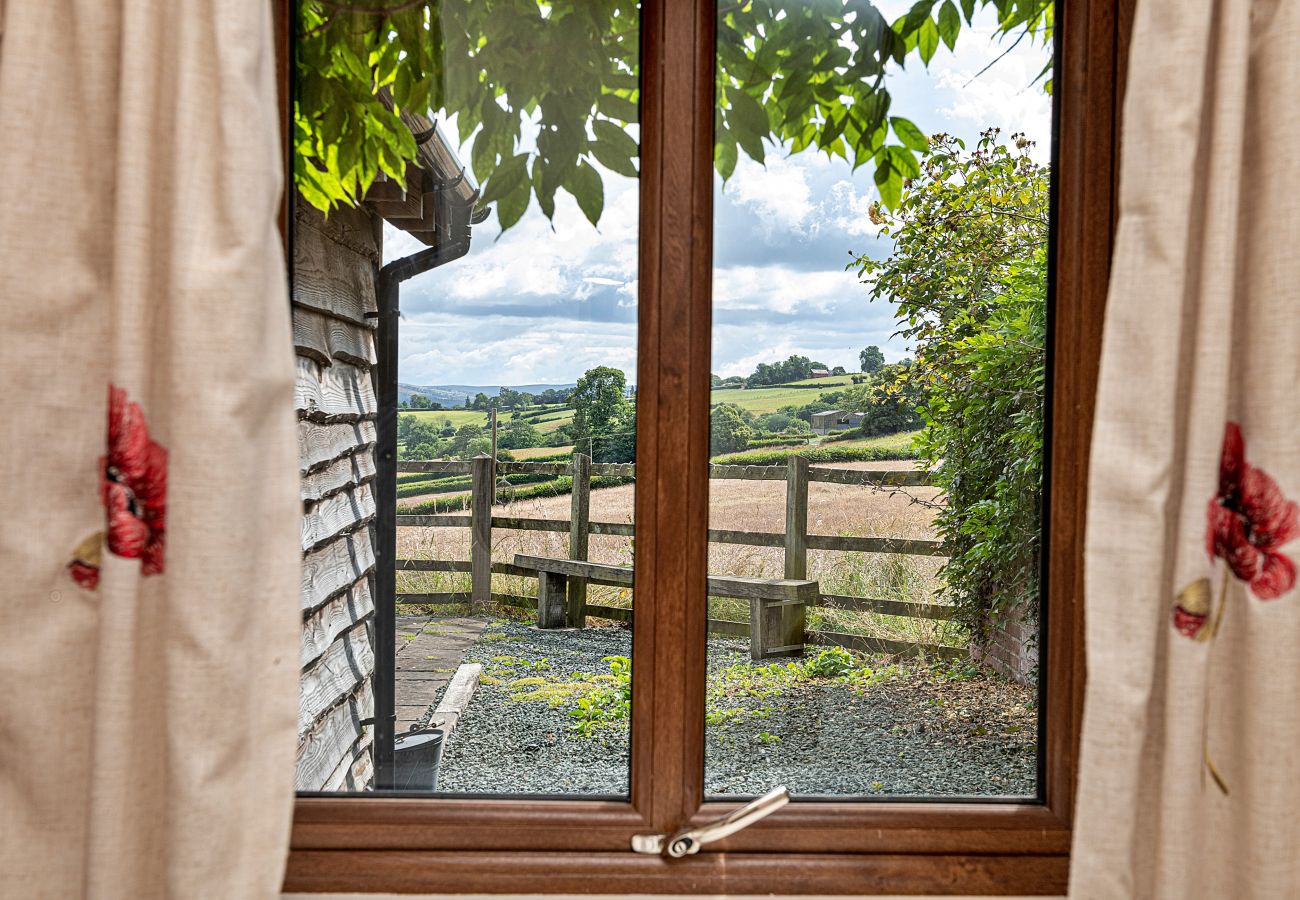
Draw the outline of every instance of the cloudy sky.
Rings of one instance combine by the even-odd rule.
[[[499,385],[572,382],[592,366],[609,365],[635,375],[637,267],[637,181],[605,172],[605,210],[597,228],[591,227],[567,193],[559,191],[554,224],[532,206],[518,225],[500,236],[495,216],[476,228],[469,256],[403,284],[400,377],[404,383]],[[770,150],[765,167],[744,156],[716,201],[713,371],[723,376],[749,374],[756,364],[797,353],[854,371],[861,347],[878,344],[892,361],[908,350],[896,337],[890,305],[867,302],[867,289],[843,268],[854,252],[884,257],[890,248],[867,219],[867,205],[877,199],[870,164],[852,174],[850,164],[809,151],[796,156]],[[942,45],[927,70],[912,56],[908,68],[890,73],[891,113],[908,117],[927,133],[945,131],[972,140],[987,126],[1025,132],[1040,143],[1035,155],[1047,161],[1051,103],[1039,85],[1031,84],[1048,58],[1048,50],[1024,41],[973,82],[974,75],[1007,48],[994,35],[990,21],[963,31],[954,53]],[[421,248],[408,236],[387,227],[384,254],[389,260]],[[891,21],[911,4],[891,1],[877,4]]]

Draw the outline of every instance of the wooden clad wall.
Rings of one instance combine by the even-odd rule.
[[[373,570],[375,564],[370,524],[376,514],[373,493],[376,402],[369,371],[375,360],[374,321],[364,315],[376,308],[374,277],[380,254],[380,224],[362,211],[343,208],[327,218],[303,202],[295,213],[295,278],[292,309],[298,373],[295,401],[298,417],[303,512],[302,529],[303,570],[300,710],[297,780],[298,790],[359,790],[369,787],[373,776],[371,745],[373,728],[359,723],[373,714]]]

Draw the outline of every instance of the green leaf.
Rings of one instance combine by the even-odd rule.
[[[968,24],[972,22],[975,9],[975,0],[961,0],[962,10]]]
[[[484,187],[480,203],[492,203],[529,186],[527,164],[529,158],[528,154],[516,154],[495,169]],[[527,201],[527,193],[525,193],[525,206]]]
[[[902,178],[892,167],[889,154],[882,154],[874,175],[874,180],[882,201],[888,209],[893,210],[897,209],[901,196]]]
[[[920,166],[910,150],[897,146],[891,146],[887,150],[891,166],[906,179],[913,179],[920,176]]]
[[[629,136],[623,128],[609,121],[597,119],[592,123],[593,131],[597,140],[607,144],[624,156],[634,159],[638,154],[638,148],[635,140]]]
[[[739,132],[744,132],[760,139],[770,134],[771,128],[767,114],[761,105],[748,94],[740,90],[728,91],[727,98],[730,104],[727,118],[730,125]]]
[[[930,16],[935,0],[918,0],[907,13],[896,24],[894,30],[899,34],[905,37],[916,32]]]
[[[937,49],[939,41],[939,33],[938,28],[932,19],[927,18],[917,31],[917,48],[923,62],[928,68],[928,64],[933,57]]]
[[[900,117],[890,117],[890,123],[895,134],[904,145],[910,149],[922,153],[929,149],[929,140],[920,129],[908,119]]]
[[[636,178],[638,173],[634,164],[630,158],[620,154],[616,148],[611,144],[601,140],[597,140],[588,144],[588,151],[604,168],[621,175],[632,178]]]
[[[597,100],[597,108],[600,113],[610,118],[632,123],[638,121],[639,112],[637,103],[622,96],[614,93],[605,92],[601,94]]]
[[[540,157],[535,157],[533,161],[532,174],[532,184],[534,193],[537,198],[539,207],[548,220],[553,219],[555,211],[555,200],[556,186],[550,182],[554,180],[548,177],[544,160]]]
[[[497,202],[498,221],[502,232],[507,230],[518,222],[522,217],[528,206],[531,193],[529,180],[525,177],[516,188],[512,190]]]
[[[938,13],[937,26],[940,37],[950,50],[954,49],[957,38],[961,28],[961,16],[952,0],[946,0]]]
[[[584,161],[571,172],[563,187],[574,196],[583,212],[593,226],[597,225],[603,210],[604,201],[602,180],[594,168]]]
[[[849,120],[848,111],[842,111],[837,119],[829,116],[818,138],[819,147],[825,149],[836,141],[843,132]]]
[[[738,161],[737,143],[733,135],[724,130],[719,130],[715,147],[715,165],[724,182],[724,183],[732,176]]]
[[[746,130],[733,130],[738,143],[748,156],[756,162],[763,164],[765,157],[765,153],[761,139],[756,135]]]

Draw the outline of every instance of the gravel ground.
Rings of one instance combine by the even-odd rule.
[[[888,660],[875,661],[876,677],[854,681],[794,679],[783,661],[757,675],[750,668],[746,642],[713,638],[709,650],[711,724],[706,728],[706,791],[711,794],[757,794],[783,783],[795,794],[900,796],[1033,796],[1036,775],[1035,722],[1031,690],[993,677],[941,678],[913,670],[904,674],[887,668]],[[605,656],[630,656],[631,632],[617,628],[544,632],[520,623],[497,623],[469,650],[465,661],[483,663],[485,676],[443,754],[439,789],[447,792],[535,794],[626,794],[628,787],[628,734],[625,726],[612,726],[586,738],[572,732],[571,699],[553,707],[544,699],[513,699],[542,687],[535,682],[572,683],[587,673],[609,672]]]

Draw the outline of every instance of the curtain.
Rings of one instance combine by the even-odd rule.
[[[1300,556],[1300,180],[1300,4],[1283,0],[1138,0],[1124,113],[1119,222],[1106,322],[1092,457],[1086,573],[1088,673],[1070,896],[1080,898],[1300,897],[1300,590],[1296,590],[1296,561]]]
[[[253,898],[279,895],[291,819],[297,705],[299,517],[292,347],[283,255],[276,225],[282,174],[270,5],[262,0],[10,0],[0,3],[0,367],[6,387],[0,413],[0,622],[0,894],[36,898]]]

